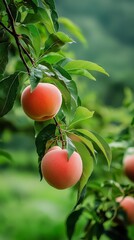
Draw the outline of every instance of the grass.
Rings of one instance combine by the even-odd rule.
[[[8,169],[0,172],[0,206],[1,204],[0,213],[0,239],[5,240],[44,240],[66,240],[65,219],[72,209],[75,203],[75,195],[73,191],[69,190],[57,190],[48,185],[44,180],[41,183],[39,180],[39,176],[31,173]]]

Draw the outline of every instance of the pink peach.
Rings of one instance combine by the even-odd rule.
[[[66,149],[61,149],[60,147],[56,146],[54,150],[54,146],[52,150],[50,148],[49,150],[44,156],[41,163],[41,169],[45,180],[52,186],[58,189],[65,189],[70,187],[74,185],[79,181],[82,174],[82,160],[80,156],[77,152],[73,152],[73,153],[69,159],[68,158],[68,153]]]
[[[134,154],[130,155],[125,156],[124,160],[123,161],[123,165],[125,174],[130,180],[134,182]]]
[[[129,223],[134,224],[134,198],[130,196],[126,196],[125,198],[121,197],[119,197],[115,200],[118,202],[119,202],[121,208],[122,207],[123,209],[126,213]]]
[[[55,85],[47,83],[39,83],[35,89],[31,92],[31,90],[30,85],[25,88],[22,93],[21,98],[21,103],[24,111],[28,116],[34,120],[39,121],[44,121],[53,118],[58,112],[61,106],[62,102],[62,96],[60,91]]]

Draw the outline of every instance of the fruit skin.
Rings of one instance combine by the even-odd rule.
[[[125,157],[123,161],[124,172],[127,177],[132,181],[134,182],[134,154],[130,155],[125,156]]]
[[[120,207],[122,207],[126,214],[128,219],[128,221],[130,224],[134,224],[134,198],[130,196],[126,196],[125,198],[121,197],[118,197],[116,200],[118,203],[119,201]]]
[[[60,150],[62,149],[58,146],[54,146],[50,148],[47,152],[47,153],[53,150]]]
[[[82,164],[82,160],[80,156],[77,152],[73,152],[73,153],[69,159],[68,158],[68,153],[66,149],[61,149],[60,147],[56,146],[54,147],[47,152],[44,156],[41,163],[41,170],[45,180],[52,186],[58,189],[65,189],[70,187],[74,185],[79,181],[82,174],[83,167]]]
[[[61,106],[62,102],[62,96],[60,91],[55,85],[48,83],[39,83],[35,89],[31,92],[31,88],[30,85],[25,88],[22,93],[21,98],[21,102],[23,109],[26,114],[27,115],[34,120],[39,121],[44,121],[53,118],[58,112]]]

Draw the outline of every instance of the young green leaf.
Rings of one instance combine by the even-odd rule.
[[[112,157],[111,150],[109,146],[105,140],[98,134],[92,131],[89,131],[85,129],[76,129],[76,132],[79,136],[79,134],[83,136],[88,139],[89,139],[95,143],[100,149],[104,155],[107,161],[109,166],[110,166],[111,161]]]
[[[83,171],[82,176],[79,182],[78,193],[78,200],[80,197],[81,193],[83,189],[87,183],[88,180],[92,173],[93,169],[93,158],[86,146],[83,143],[79,142],[73,141],[73,143],[75,146],[82,159],[83,163]]]
[[[81,106],[79,106],[76,110],[75,112],[72,120],[71,123],[70,123],[68,128],[71,129],[76,125],[79,123],[81,123],[83,121],[88,119],[92,117],[94,112],[92,111],[90,111],[86,108]]]
[[[95,63],[89,61],[81,60],[73,60],[69,62],[64,66],[64,68],[65,70],[70,71],[74,70],[85,69],[89,71],[96,71],[107,75],[108,76],[109,76],[107,72],[100,66]]]
[[[0,117],[4,116],[7,113],[11,110],[14,104],[14,102],[16,98],[19,85],[19,82],[18,77],[19,73],[17,72],[5,78],[0,80]]]

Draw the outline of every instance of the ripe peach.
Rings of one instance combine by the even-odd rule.
[[[61,106],[62,102],[62,96],[60,91],[55,85],[47,83],[39,83],[35,89],[31,93],[30,85],[25,88],[22,93],[21,98],[21,103],[24,111],[28,116],[34,120],[39,121],[44,121],[53,118],[58,112]]]
[[[70,187],[76,184],[79,180],[82,174],[82,160],[80,156],[77,152],[73,152],[73,153],[69,159],[68,158],[68,153],[66,149],[61,149],[60,147],[56,146],[55,146],[46,153],[43,158],[41,164],[41,170],[45,180],[52,186],[58,189],[65,189]]]
[[[125,159],[124,157],[123,165],[125,174],[130,180],[134,182],[134,154],[130,155],[126,155]]]
[[[134,198],[130,196],[128,196],[124,198],[122,197],[118,197],[116,200],[118,203],[119,201],[120,207],[122,207],[126,214],[128,219],[129,223],[134,224]]]

